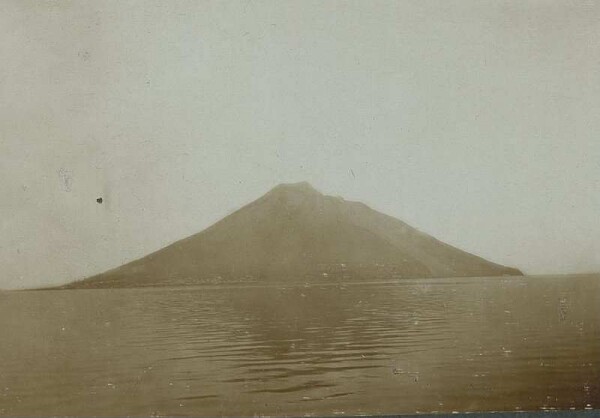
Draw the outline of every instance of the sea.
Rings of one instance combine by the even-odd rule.
[[[69,416],[167,416],[346,415],[484,411],[590,410],[600,408],[600,275],[457,278],[395,280],[366,283],[300,283],[121,289],[20,291],[0,292],[0,416]]]

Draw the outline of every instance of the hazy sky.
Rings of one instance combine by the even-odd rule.
[[[281,182],[308,181],[323,192],[362,201],[462,249],[533,274],[600,271],[600,3],[589,1],[294,1],[43,1],[1,0],[0,27],[0,289],[63,283],[111,268],[201,230]]]

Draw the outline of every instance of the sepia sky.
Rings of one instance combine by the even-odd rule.
[[[43,1],[3,0],[0,20],[0,289],[59,284],[106,270],[199,231],[282,182],[308,181],[322,192],[364,202],[442,240],[496,262],[518,267],[530,274],[600,271],[600,4],[592,1],[444,1]]]

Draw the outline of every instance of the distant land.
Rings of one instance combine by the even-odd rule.
[[[493,263],[444,243],[390,216],[378,212],[361,203],[322,194],[306,182],[290,184],[282,184],[205,230],[132,262],[98,275],[62,286],[59,288],[122,288],[251,282],[250,283],[307,281],[312,282],[332,282],[383,279],[522,275],[520,270]]]

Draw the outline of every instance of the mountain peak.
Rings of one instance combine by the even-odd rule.
[[[398,278],[521,275],[518,270],[495,264],[446,244],[405,224],[399,220],[372,210],[366,206],[323,195],[307,182],[279,184],[264,196],[238,210],[207,229],[130,263],[86,280],[66,286],[76,288],[193,285],[202,283],[280,281],[307,281],[386,280]]]
[[[322,194],[313,187],[309,182],[303,181],[304,182],[288,183],[282,183],[273,188],[272,191],[289,191],[299,193]]]

